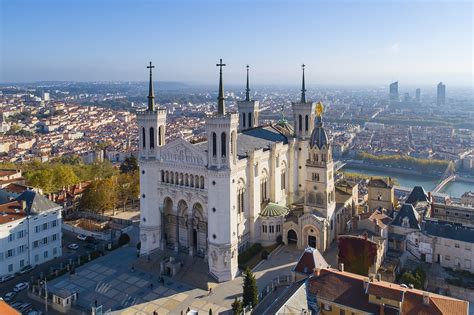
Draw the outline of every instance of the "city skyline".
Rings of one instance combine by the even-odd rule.
[[[472,86],[472,4],[468,2],[444,3],[391,3],[387,4],[344,2],[332,3],[299,1],[295,4],[283,1],[269,6],[267,1],[222,3],[214,1],[195,3],[181,1],[177,4],[166,1],[113,2],[107,1],[86,1],[78,2],[44,1],[37,3],[31,1],[1,2],[2,20],[0,31],[3,37],[0,82],[63,81],[146,81],[146,72],[142,70],[150,59],[157,67],[155,77],[157,81],[174,81],[195,84],[214,84],[216,80],[215,62],[221,57],[227,65],[224,79],[226,84],[242,84],[245,79],[245,65],[250,64],[251,85],[267,84],[296,85],[300,80],[300,65],[304,62],[307,66],[307,85],[384,85],[398,80],[406,86],[433,86],[442,80],[449,86]],[[457,23],[438,23],[456,18]]]

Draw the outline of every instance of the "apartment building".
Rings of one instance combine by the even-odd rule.
[[[17,272],[23,267],[29,265],[35,266],[62,255],[62,248],[61,244],[62,234],[61,230],[62,224],[61,211],[61,207],[49,200],[44,196],[35,191],[27,190],[16,198],[6,203],[0,204],[0,275],[11,274]]]

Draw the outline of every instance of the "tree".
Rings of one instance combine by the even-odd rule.
[[[103,214],[107,210],[115,209],[117,200],[116,184],[114,178],[107,178],[109,179],[96,180],[91,183],[84,192],[82,197],[80,201],[80,208],[82,209],[89,210],[95,212],[100,212]]]
[[[130,173],[138,170],[138,163],[136,158],[134,157],[136,156],[131,155],[131,156],[126,158],[122,164],[120,166],[120,171],[123,173]]]
[[[64,187],[78,183],[80,181],[79,179],[70,166],[64,165],[59,165],[54,168],[54,179],[55,187],[56,189],[60,189]]]
[[[234,315],[240,315],[242,313],[243,309],[241,301],[236,297],[234,301],[231,305],[232,309]]]
[[[258,289],[255,276],[253,274],[251,270],[247,267],[244,272],[243,296],[243,306],[245,307],[250,305],[252,308],[256,306],[258,302]]]

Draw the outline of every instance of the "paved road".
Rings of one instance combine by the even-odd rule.
[[[62,256],[54,259],[38,266],[34,270],[27,274],[15,277],[15,278],[5,283],[0,284],[0,296],[4,296],[8,292],[13,291],[13,287],[20,282],[26,282],[30,281],[32,277],[36,277],[50,272],[51,268],[58,268],[61,263],[65,264],[69,262],[69,259],[77,259],[77,257],[86,253],[91,250],[85,248],[86,242],[81,241],[76,238],[76,234],[67,231],[63,231],[62,248]],[[44,306],[39,303],[28,298],[25,290],[17,295],[15,300],[18,301],[30,302],[39,309],[44,310]],[[66,247],[71,243],[75,243],[80,246],[78,250],[71,250]],[[104,246],[102,243],[97,246]],[[53,314],[55,313],[49,312],[47,314]]]

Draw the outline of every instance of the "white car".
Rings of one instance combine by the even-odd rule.
[[[77,239],[82,240],[80,241],[85,241],[87,237],[86,235],[82,234],[78,235],[77,234]]]
[[[74,250],[75,250],[79,249],[79,245],[78,245],[74,243],[69,245],[68,244],[68,248]]]
[[[28,265],[24,267],[18,272],[21,274],[25,274],[33,270],[36,267],[29,265]]]
[[[4,276],[0,276],[0,283],[2,283],[10,280],[14,278],[14,275],[2,275]]]
[[[19,283],[14,287],[13,291],[15,292],[19,292],[27,288],[28,288],[28,283],[26,282],[21,282],[23,283]]]

